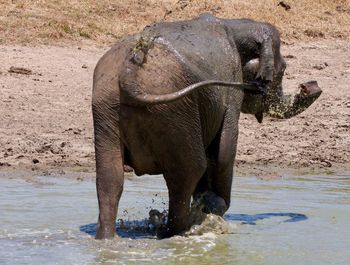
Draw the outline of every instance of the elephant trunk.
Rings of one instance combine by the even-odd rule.
[[[282,119],[286,119],[290,118],[299,114],[305,110],[321,95],[322,91],[319,87],[316,81],[308,81],[310,82],[303,83],[299,85],[300,90],[297,94],[293,95],[278,95],[274,97],[269,99],[267,111],[266,111],[269,116]]]
[[[322,91],[319,87],[316,81],[310,81],[299,85],[300,91],[295,95],[283,93],[282,82],[284,74],[285,66],[283,59],[279,59],[273,80],[267,87],[267,94],[264,100],[263,106],[257,102],[260,100],[255,97],[248,95],[245,96],[247,102],[251,102],[247,107],[243,106],[243,112],[248,113],[255,113],[258,122],[262,122],[263,117],[263,113],[276,118],[287,119],[299,114],[305,110],[321,95]],[[260,68],[260,60],[256,58],[249,61],[243,68],[243,78],[244,82],[255,80]]]

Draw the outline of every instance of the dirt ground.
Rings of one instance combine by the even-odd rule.
[[[110,1],[106,0],[97,1],[85,0],[74,1],[52,0],[39,0],[35,1],[21,0],[0,0],[0,44],[19,43],[25,44],[29,43],[36,44],[51,44],[75,42],[83,40],[107,46],[124,36],[141,31],[147,25],[161,21],[175,21],[193,18],[206,11],[223,18],[249,18],[260,21],[270,22],[280,30],[283,39],[296,40],[309,40],[334,38],[346,40],[350,38],[350,0],[319,0],[315,1],[305,0],[256,0],[252,1],[240,0],[231,1],[223,0],[117,0]]]
[[[91,105],[91,90],[93,69],[98,60],[108,48],[99,48],[95,46],[72,46],[68,47],[46,46],[22,46],[7,44],[0,47],[0,114],[0,172],[6,172],[16,170],[32,170],[39,174],[74,172],[92,176],[94,169],[94,159]],[[253,116],[241,115],[238,153],[235,167],[236,175],[254,175],[264,177],[273,177],[286,174],[350,174],[350,42],[343,40],[320,40],[315,42],[293,43],[285,44],[282,49],[288,65],[284,81],[286,91],[296,91],[299,83],[311,80],[317,80],[324,94],[307,110],[298,116],[287,120],[278,120],[265,117],[263,124],[258,124]]]

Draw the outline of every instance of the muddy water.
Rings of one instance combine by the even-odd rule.
[[[350,177],[297,177],[266,181],[253,178],[235,178],[232,193],[232,205],[225,217],[225,222],[209,219],[207,227],[199,227],[187,237],[176,237],[164,240],[155,239],[144,219],[151,207],[161,210],[167,208],[167,194],[164,182],[160,176],[146,176],[127,181],[121,204],[119,217],[123,219],[119,233],[120,237],[114,240],[102,242],[93,239],[97,214],[97,204],[94,182],[83,182],[51,177],[42,177],[30,182],[19,180],[0,179],[0,264],[169,264],[323,264],[350,264]]]

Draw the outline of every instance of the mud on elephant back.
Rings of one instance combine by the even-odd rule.
[[[99,213],[96,239],[115,237],[115,224],[119,201],[123,190],[125,166],[132,168],[137,175],[148,174],[163,174],[169,192],[169,208],[166,226],[159,233],[159,237],[168,237],[185,232],[191,226],[192,214],[195,210],[222,215],[229,209],[233,170],[233,165],[236,153],[238,133],[238,121],[241,112],[254,114],[261,123],[264,114],[282,118],[288,118],[298,114],[314,102],[321,92],[316,82],[303,83],[301,92],[294,97],[283,94],[282,79],[286,65],[280,53],[280,36],[274,26],[249,20],[230,20],[204,15],[192,20],[158,23],[147,27],[140,33],[126,37],[111,48],[99,61],[95,69],[93,83],[93,98],[92,102],[94,126],[96,165],[96,182],[99,205]]]

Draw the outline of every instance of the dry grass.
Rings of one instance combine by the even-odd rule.
[[[108,45],[125,35],[140,31],[144,26],[161,20],[170,21],[192,18],[203,12],[209,12],[220,17],[231,18],[239,18],[244,17],[269,22],[276,25],[282,33],[282,37],[286,40],[300,39],[304,40],[324,38],[337,38],[350,39],[350,0],[284,0],[292,7],[288,11],[277,5],[281,0],[256,0],[252,1],[240,0],[231,1],[227,0],[119,0],[110,1],[76,0],[67,1],[61,0],[18,0],[6,1],[0,0],[0,43],[58,44],[71,43],[77,43],[88,39],[95,44]]]

